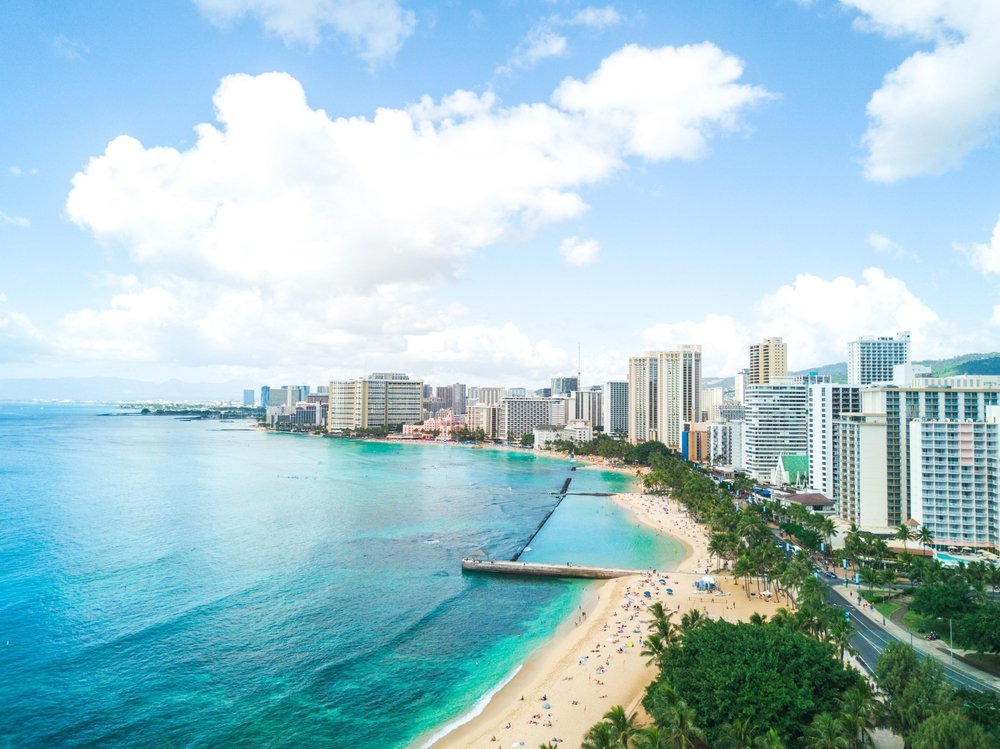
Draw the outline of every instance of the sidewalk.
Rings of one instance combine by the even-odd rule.
[[[948,653],[946,641],[942,639],[935,642],[928,641],[922,637],[911,633],[874,609],[867,609],[859,605],[858,596],[859,588],[855,585],[845,588],[842,584],[829,586],[832,591],[846,601],[857,607],[861,614],[870,624],[882,628],[885,632],[906,644],[911,644],[918,651],[929,657],[933,658],[942,664],[1000,690],[1000,678],[967,664],[956,657],[953,662]],[[837,579],[843,584],[843,578]],[[940,648],[944,644],[944,651]]]

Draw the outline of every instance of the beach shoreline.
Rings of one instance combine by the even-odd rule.
[[[526,661],[505,686],[498,690],[476,716],[429,744],[427,734],[411,746],[438,749],[485,749],[501,747],[536,747],[549,741],[579,747],[585,733],[612,706],[621,704],[629,713],[640,710],[645,689],[658,673],[641,653],[647,630],[647,607],[658,600],[679,622],[680,615],[695,608],[714,618],[745,620],[755,611],[769,612],[775,605],[746,597],[740,585],[728,577],[717,577],[717,593],[698,593],[693,584],[708,571],[707,532],[664,496],[631,492],[614,495],[611,500],[627,508],[635,520],[682,543],[686,553],[670,570],[664,568],[594,584],[594,596],[561,625]]]

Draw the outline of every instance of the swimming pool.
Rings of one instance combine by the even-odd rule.
[[[946,553],[942,552],[935,552],[934,557],[941,561],[956,562],[963,561],[958,558]]]

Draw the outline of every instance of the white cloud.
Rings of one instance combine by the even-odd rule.
[[[35,168],[26,169],[16,165],[12,165],[8,167],[8,172],[15,177],[24,176],[34,176],[39,174],[39,169]]]
[[[607,6],[601,7],[589,6],[578,11],[571,16],[557,21],[563,24],[571,26],[581,26],[596,29],[602,29],[620,24],[622,20],[621,16],[613,6]]]
[[[363,289],[400,281],[437,282],[452,277],[467,252],[494,243],[513,226],[534,226],[577,216],[587,208],[577,190],[613,175],[631,151],[651,159],[696,158],[715,127],[732,125],[746,106],[761,97],[758,88],[736,84],[739,64],[717,50],[707,53],[726,73],[720,77],[707,64],[705,46],[673,50],[667,65],[650,50],[626,48],[627,60],[612,69],[649,81],[644,99],[635,86],[625,98],[608,94],[604,72],[587,82],[565,80],[554,98],[568,109],[538,103],[501,108],[493,96],[458,91],[436,104],[427,98],[408,110],[379,109],[374,118],[331,119],[324,111],[309,108],[300,84],[287,74],[239,75],[224,78],[214,100],[221,127],[198,124],[196,145],[185,151],[164,147],[146,147],[130,136],[118,136],[76,176],[66,204],[69,217],[104,241],[122,243],[138,261],[156,267],[249,286],[295,282],[296,288]],[[687,85],[658,85],[663,75],[688,79]]]
[[[911,331],[915,358],[934,358],[974,350],[983,341],[973,334],[959,335],[958,331],[909,290],[902,280],[887,275],[880,268],[868,268],[858,280],[843,276],[827,280],[810,274],[803,274],[757,301],[744,319],[739,320],[727,315],[708,315],[704,320],[657,324],[644,331],[644,341],[649,348],[661,348],[683,343],[700,343],[703,347],[703,372],[707,375],[729,375],[748,365],[748,345],[767,336],[782,336],[788,344],[790,369],[796,370],[845,360],[848,342],[864,335],[892,335],[901,330]]]
[[[681,158],[690,160],[706,154],[708,141],[717,130],[735,130],[740,124],[740,114],[747,108],[769,98],[771,94],[761,87],[738,83],[743,73],[742,62],[709,42],[681,47],[646,48],[630,44],[602,61],[598,69],[585,80],[565,79],[553,95],[553,101],[564,110],[580,114],[593,124],[624,139],[626,153],[653,159]]]
[[[12,310],[0,308],[0,364],[4,364],[30,360],[42,354],[47,350],[49,343],[46,338],[32,323],[27,316]],[[5,294],[0,293],[0,305],[5,305],[8,300]]]
[[[51,41],[52,48],[56,55],[66,60],[74,61],[80,59],[86,55],[91,51],[87,45],[77,40],[72,39],[64,35],[60,34]]]
[[[994,0],[921,0],[917,3],[894,0],[841,0],[842,4],[861,13],[855,25],[862,30],[932,44],[931,51],[917,51],[887,75],[868,103],[869,126],[863,140],[866,148],[865,173],[870,180],[889,182],[916,176],[941,173],[958,168],[969,152],[988,143],[996,135],[1000,114],[1000,4]]]
[[[600,7],[588,6],[567,17],[559,15],[548,16],[533,26],[514,49],[507,63],[497,68],[495,72],[500,75],[508,75],[517,69],[529,69],[544,59],[563,56],[568,53],[568,38],[557,30],[561,27],[582,27],[600,30],[619,24],[622,19],[619,13],[611,6]]]
[[[594,262],[597,258],[600,247],[598,241],[593,239],[583,240],[576,236],[572,236],[564,239],[560,244],[559,251],[566,263],[572,266],[580,267]]]
[[[906,258],[916,260],[915,256],[908,252],[899,244],[888,237],[877,232],[871,232],[867,238],[867,243],[878,252],[884,254],[897,258],[902,259]]]
[[[30,226],[30,222],[27,218],[10,215],[0,210],[0,225],[8,225],[22,228]]]
[[[1000,220],[993,229],[992,237],[989,243],[977,243],[970,246],[956,245],[956,249],[967,256],[971,264],[985,276],[1000,275]]]
[[[498,67],[495,72],[499,75],[508,75],[518,69],[522,70],[530,68],[545,59],[562,56],[566,54],[568,47],[568,41],[566,37],[544,26],[532,28],[513,50],[509,59],[504,65]]]
[[[499,381],[513,381],[525,377],[535,380],[547,378],[552,371],[569,364],[567,352],[545,340],[533,341],[515,326],[509,323],[499,327],[476,325],[452,327],[445,330],[406,336],[407,347],[402,356],[422,371],[440,371],[442,375],[457,369],[468,371],[474,369],[481,373],[488,373]]]
[[[576,217],[588,209],[579,191],[614,176],[634,153],[650,160],[698,157],[716,129],[732,127],[749,104],[763,96],[760,89],[738,84],[740,65],[708,45],[676,49],[668,61],[627,47],[627,72],[648,83],[644,100],[606,98],[603,79],[564,82],[553,102],[502,106],[493,95],[458,91],[437,101],[426,97],[407,109],[379,109],[373,118],[334,118],[309,106],[299,83],[286,74],[236,75],[222,80],[214,100],[219,125],[198,124],[196,143],[186,150],[144,145],[126,134],[114,139],[76,175],[66,203],[68,217],[106,244],[123,247],[140,267],[135,276],[98,279],[119,289],[106,309],[83,310],[66,316],[55,336],[67,352],[108,361],[170,361],[192,366],[261,366],[274,362],[271,341],[279,341],[285,364],[323,361],[347,371],[425,362],[432,352],[455,342],[473,342],[492,335],[505,345],[514,340],[530,357],[508,357],[511,367],[543,366],[558,357],[553,346],[518,338],[527,334],[502,325],[478,326],[470,311],[436,302],[432,288],[455,278],[468,255],[512,234],[522,236],[539,226]],[[572,108],[559,106],[567,88],[573,89]],[[714,74],[708,59],[725,68],[724,75]],[[749,90],[746,96],[732,96],[732,88]],[[584,241],[578,259],[592,251]],[[683,125],[670,124],[670,111]]]
[[[204,14],[214,23],[225,24],[245,16],[252,16],[262,23],[267,31],[281,37],[286,43],[301,42],[314,46],[320,42],[324,28],[328,27],[351,40],[358,48],[360,56],[367,61],[374,62],[392,58],[415,29],[416,21],[413,12],[403,9],[397,0],[194,0]]]

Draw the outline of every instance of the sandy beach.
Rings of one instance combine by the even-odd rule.
[[[717,576],[718,593],[698,593],[692,583],[705,573],[709,560],[706,532],[681,509],[661,496],[630,493],[617,495],[613,499],[629,509],[638,520],[683,542],[688,552],[674,570],[651,570],[643,574],[596,583],[574,618],[565,622],[504,688],[498,692],[480,714],[433,743],[434,749],[495,749],[499,747],[536,747],[548,741],[578,748],[586,731],[612,706],[620,703],[630,712],[639,709],[644,690],[657,672],[640,653],[647,630],[647,607],[659,600],[667,610],[676,611],[674,622],[687,610],[700,609],[710,617],[744,621],[755,611],[770,613],[779,605],[746,597],[741,586],[728,577]]]

